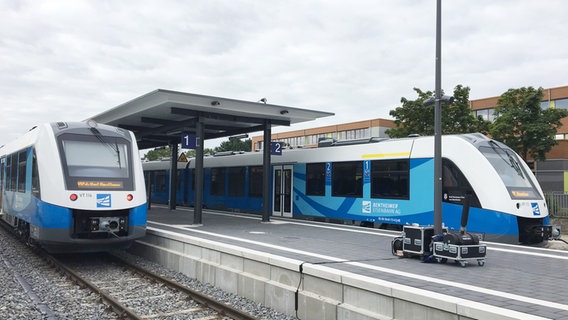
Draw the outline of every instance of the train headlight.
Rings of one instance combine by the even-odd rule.
[[[69,197],[71,201],[76,201],[78,199],[78,195],[73,193],[73,195],[72,193]]]
[[[127,201],[132,201],[133,199],[133,195],[132,194],[128,194],[126,197]]]

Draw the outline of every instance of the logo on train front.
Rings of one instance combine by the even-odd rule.
[[[362,213],[371,213],[372,211],[372,205],[371,201],[362,200]]]
[[[531,203],[531,205],[534,217],[535,216],[539,216],[541,215],[539,205],[538,207],[538,203]]]
[[[97,200],[96,198],[97,204],[97,208],[107,208],[111,207],[111,194],[97,194]]]

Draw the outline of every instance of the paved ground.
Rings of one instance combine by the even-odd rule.
[[[482,267],[473,262],[464,269],[457,264],[422,263],[419,258],[399,258],[391,255],[391,241],[398,234],[382,230],[341,225],[316,223],[300,220],[272,218],[270,223],[261,223],[260,217],[255,215],[232,215],[204,210],[202,226],[192,226],[193,216],[191,209],[183,208],[172,211],[154,205],[148,214],[148,227],[166,229],[229,244],[243,246],[247,248],[327,266],[458,297],[553,319],[568,319],[568,279],[565,275],[568,259],[568,245],[561,242],[550,242],[548,248],[515,246],[491,243],[487,243],[488,248],[486,264]]]

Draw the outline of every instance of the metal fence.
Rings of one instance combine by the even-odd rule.
[[[546,193],[545,196],[547,201],[549,212],[551,217],[560,218],[568,218],[568,193],[554,192],[552,193]]]

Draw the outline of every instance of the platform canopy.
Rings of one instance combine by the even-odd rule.
[[[197,122],[202,122],[204,130],[204,140],[231,136],[264,130],[266,125],[273,126],[284,126],[334,115],[333,113],[269,104],[262,102],[254,102],[159,89],[127,102],[90,118],[97,122],[127,129],[133,131],[136,135],[139,148],[144,149],[180,143],[184,133],[195,132]]]

